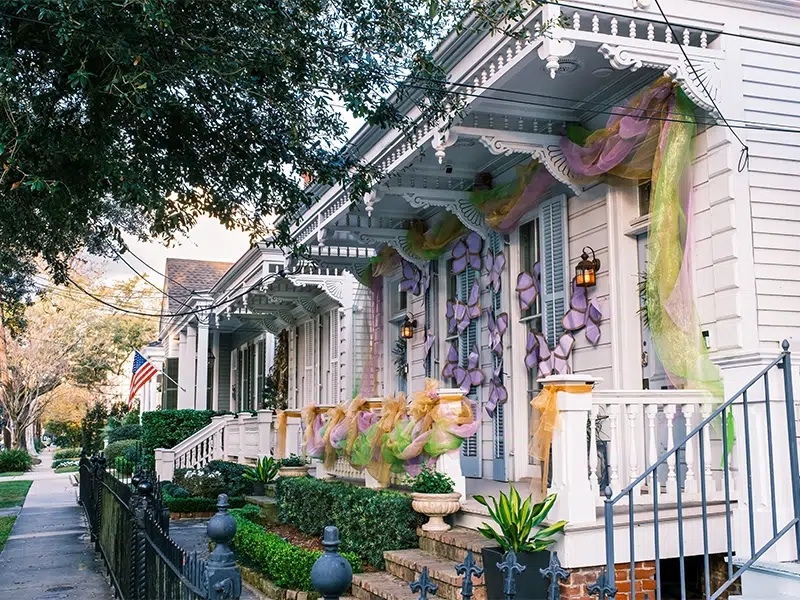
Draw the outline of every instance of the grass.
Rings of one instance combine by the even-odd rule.
[[[11,532],[14,523],[16,519],[16,516],[7,516],[5,517],[0,517],[0,552],[2,551],[9,536]]]
[[[59,467],[55,469],[55,473],[59,474],[64,473],[77,473],[79,470],[79,466],[65,466],[63,467]]]
[[[6,472],[4,473],[0,473],[0,477],[8,477],[19,476],[24,475],[24,472]]]
[[[21,481],[0,482],[0,508],[9,508],[22,505],[26,495],[32,484],[30,480]]]

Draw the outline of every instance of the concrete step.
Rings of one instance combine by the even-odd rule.
[[[794,563],[779,563],[757,562],[742,574],[742,600],[760,600],[767,597],[771,600],[794,599],[800,598],[800,564]]]
[[[464,560],[468,551],[472,551],[479,566],[483,566],[481,553],[483,548],[497,545],[474,530],[459,527],[455,527],[445,532],[428,532],[418,529],[419,543],[420,549],[436,557],[460,563]]]
[[[456,574],[456,568],[457,561],[439,557],[419,549],[408,549],[410,550],[388,551],[384,553],[387,572],[407,582],[418,580],[424,567],[428,567],[428,573],[431,580],[439,586],[437,595],[448,600],[462,600],[461,589],[463,577]],[[483,577],[473,579],[475,600],[485,600],[486,594]]]
[[[419,594],[411,591],[408,582],[386,572],[357,574],[353,576],[352,595],[357,600],[418,600]],[[429,600],[435,600],[441,597],[437,595],[428,595]]]

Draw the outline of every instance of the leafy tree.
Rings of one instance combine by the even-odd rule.
[[[459,22],[461,28],[490,29],[507,34],[518,19],[541,0],[428,0],[427,4],[413,1],[351,0],[336,2],[313,0],[215,2],[191,0],[0,0],[0,231],[0,281],[15,277],[28,281],[34,259],[43,257],[57,282],[66,280],[70,258],[83,248],[106,257],[123,250],[122,233],[166,240],[189,229],[203,212],[260,237],[268,227],[267,215],[292,215],[311,199],[299,182],[301,173],[321,185],[342,182],[358,198],[380,174],[363,164],[356,148],[345,145],[346,124],[338,105],[368,123],[389,128],[414,126],[403,115],[415,103],[423,110],[421,120],[437,122],[460,104],[441,82],[445,72],[434,58],[433,47]],[[275,238],[279,246],[294,246],[287,229],[292,219],[283,219]],[[478,18],[461,20],[471,10]]]

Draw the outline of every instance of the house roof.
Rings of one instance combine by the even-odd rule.
[[[162,306],[162,314],[172,314],[180,312],[193,292],[208,292],[230,268],[234,263],[201,260],[170,258],[166,258],[164,291],[167,295]]]

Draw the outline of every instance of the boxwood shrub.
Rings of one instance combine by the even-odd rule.
[[[214,472],[219,472],[224,480],[225,490],[229,496],[238,496],[251,495],[253,492],[253,482],[243,478],[243,474],[251,470],[247,465],[224,461],[210,461],[204,468],[205,471]]]
[[[141,426],[138,424],[124,424],[126,425],[121,425],[109,431],[108,438],[109,443],[125,440],[138,440],[141,436]]]
[[[233,545],[237,556],[258,569],[277,586],[289,589],[309,592],[314,591],[310,580],[311,570],[316,560],[321,556],[322,552],[309,550],[293,545],[276,534],[269,532],[247,518],[247,508],[240,511],[231,511],[238,525]],[[351,565],[356,574],[363,568],[359,557],[353,553],[343,552],[343,556]]]
[[[77,447],[72,448],[65,448],[57,450],[53,453],[53,459],[76,459],[80,458],[81,448]]]
[[[163,493],[164,503],[171,513],[216,513],[218,498],[189,497],[173,497],[166,493]],[[242,508],[246,503],[244,498],[239,497],[229,498],[229,505],[233,508]]]
[[[302,478],[279,478],[277,487],[278,518],[283,523],[289,524],[310,535],[321,536],[326,525],[335,525],[339,530],[341,540],[340,551],[355,553],[367,563],[379,568],[384,566],[383,551],[413,548],[418,547],[417,526],[425,519],[412,510],[410,496],[394,491],[368,489],[340,482],[332,482],[306,477]]]
[[[139,447],[139,440],[122,440],[108,444],[103,452],[107,462],[107,467],[111,466],[115,466],[116,459],[119,457],[126,457],[127,451],[132,448],[135,449]]]
[[[206,410],[199,410],[184,409],[180,410],[162,410],[145,412],[142,416],[141,437],[143,452],[149,456],[157,448],[171,448],[201,429],[211,422],[211,417],[215,415],[214,411]]]

